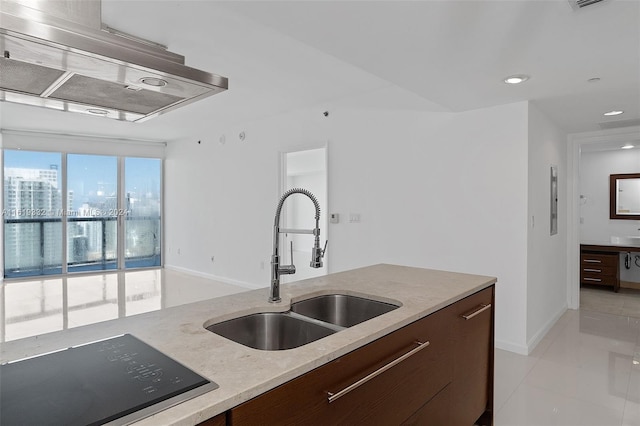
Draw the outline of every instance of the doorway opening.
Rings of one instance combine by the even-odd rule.
[[[621,220],[609,220],[609,174],[624,173],[628,169],[636,171],[640,163],[640,151],[619,149],[631,140],[637,141],[638,134],[636,129],[620,129],[615,131],[575,135],[570,135],[569,165],[569,173],[572,178],[568,188],[569,200],[569,221],[568,256],[569,262],[568,307],[572,309],[582,309],[628,316],[640,308],[639,291],[630,288],[615,294],[612,288],[601,285],[588,285],[583,279],[589,279],[597,283],[599,277],[581,276],[582,266],[580,244],[610,246],[618,236],[637,235],[637,221]],[[611,266],[612,272],[620,271],[620,285],[625,281],[638,281],[632,276],[636,265],[627,261],[629,268],[625,268],[625,256],[621,255]],[[640,258],[637,267],[640,273]]]
[[[281,152],[281,164],[280,195],[291,188],[302,188],[311,192],[317,199],[320,206],[320,237],[321,243],[328,239],[328,213],[327,202],[328,198],[327,149],[326,145],[303,149]],[[281,282],[290,282],[327,274],[329,270],[329,264],[326,256],[323,261],[324,266],[320,268],[311,268],[309,264],[311,257],[311,249],[313,245],[313,236],[305,234],[292,234],[282,233],[280,242],[282,261],[289,264],[295,263],[297,272],[293,275],[282,275]],[[311,229],[314,225],[315,210],[313,205],[307,197],[295,195],[287,199],[282,212],[281,223],[281,228],[304,229]]]

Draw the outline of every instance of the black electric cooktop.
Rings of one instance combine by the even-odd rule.
[[[20,425],[124,425],[148,416],[183,401],[217,388],[216,384],[199,375],[130,334],[120,336],[0,365],[0,422],[1,426]]]

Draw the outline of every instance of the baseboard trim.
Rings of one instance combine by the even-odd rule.
[[[172,265],[165,265],[163,268],[192,275],[207,279],[241,287],[249,289],[257,289],[267,287],[246,282],[228,278],[206,273],[204,273],[186,268]]]
[[[531,339],[529,339],[526,345],[516,344],[512,342],[496,339],[494,345],[495,348],[523,355],[529,355],[546,335],[549,331],[568,309],[567,304],[564,304],[562,308],[548,321],[544,325]]]
[[[495,340],[494,345],[495,348],[507,351],[516,353],[522,355],[528,355],[528,349],[526,345],[521,345],[510,342],[499,340]]]
[[[531,353],[549,331],[568,309],[568,305],[565,303],[559,311],[545,323],[543,327],[527,342],[527,355]]]

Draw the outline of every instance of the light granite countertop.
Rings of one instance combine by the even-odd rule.
[[[268,304],[268,288],[260,289],[170,308],[158,311],[4,343],[0,351],[0,362],[10,361],[125,333],[130,333],[200,374],[217,383],[219,388],[136,422],[137,426],[166,425],[194,425],[225,411],[290,380],[495,283],[497,278],[450,272],[382,264],[281,285],[282,303]],[[298,348],[281,351],[262,351],[243,346],[207,331],[203,326],[252,313],[287,311],[292,302],[319,295],[333,293],[349,294],[402,305],[400,308]]]

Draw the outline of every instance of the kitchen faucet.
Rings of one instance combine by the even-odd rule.
[[[285,192],[282,196],[277,206],[274,223],[273,244],[273,253],[271,259],[271,287],[270,291],[269,302],[276,303],[281,301],[280,294],[280,275],[287,274],[293,274],[297,271],[293,261],[293,244],[291,247],[291,265],[280,265],[279,248],[279,233],[306,234],[313,234],[315,238],[310,265],[313,268],[319,268],[323,266],[322,260],[326,251],[327,241],[324,248],[320,248],[320,230],[319,226],[320,212],[319,204],[316,198],[312,193],[305,189],[298,188],[294,188]],[[310,198],[314,205],[315,209],[315,228],[309,230],[305,229],[280,229],[279,225],[281,212],[285,200],[291,195],[296,193],[305,195]]]

